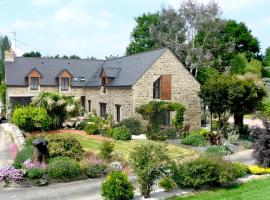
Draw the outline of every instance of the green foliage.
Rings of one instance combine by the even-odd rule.
[[[50,177],[54,179],[71,179],[79,177],[81,175],[81,171],[79,163],[72,159],[67,157],[57,157],[53,159],[50,162],[47,166],[47,172]]]
[[[97,178],[101,177],[101,176],[106,174],[107,165],[106,167],[106,165],[101,163],[100,164],[96,163],[98,164],[92,164],[87,167],[86,171],[86,175],[91,178]]]
[[[151,26],[156,25],[158,22],[158,18],[159,14],[157,13],[151,14],[153,13],[144,13],[143,15],[135,18],[136,23],[136,27],[133,30],[131,34],[131,42],[129,45],[126,49],[126,54],[129,55],[151,50],[158,47],[158,45],[156,41],[152,38],[150,34],[150,30]]]
[[[30,51],[32,52],[27,52],[22,55],[24,57],[41,57],[42,56],[40,52],[36,51],[37,52],[34,51]]]
[[[177,129],[175,128],[166,128],[162,130],[158,133],[154,133],[151,135],[151,139],[154,140],[164,141],[170,139],[176,139],[178,135],[177,134]]]
[[[178,111],[177,118],[174,120],[175,126],[181,127],[183,122],[183,116],[184,108],[181,104],[176,102],[172,103],[163,101],[152,101],[135,109],[138,113],[141,115],[143,119],[147,120],[148,122],[147,130],[149,135],[156,133],[160,131],[160,125],[164,123],[164,119],[166,112],[174,111]]]
[[[246,173],[243,172],[242,167],[238,164],[234,164],[228,161],[225,161],[218,157],[212,156],[210,160],[207,156],[203,156],[196,159],[180,164],[172,164],[172,171],[173,175],[172,177],[177,185],[180,187],[199,188],[203,186],[208,185],[216,186],[225,184],[236,179],[245,175]]]
[[[79,100],[74,98],[75,97],[61,95],[57,93],[47,92],[41,92],[38,96],[34,97],[31,103],[34,107],[41,107],[45,109],[52,120],[52,125],[51,123],[50,129],[57,129],[62,127],[62,123],[69,117],[71,117],[76,116],[80,114],[82,110],[82,108],[81,104]]]
[[[113,128],[112,133],[113,138],[117,140],[131,140],[131,136],[130,129],[124,126],[120,126],[122,127],[117,127]]]
[[[241,140],[240,142],[241,146],[242,144],[244,148],[248,149],[252,149],[253,147],[253,145],[251,141],[245,140]]]
[[[185,137],[182,139],[181,138],[181,143],[185,145],[198,146],[206,146],[207,144],[207,142],[204,136],[200,134],[196,133],[191,133],[189,134]]]
[[[85,131],[89,134],[101,134],[105,133],[106,135],[110,135],[107,133],[111,131],[111,117],[109,116],[105,119],[96,115],[97,114],[91,114],[90,116],[89,114],[89,119],[88,119],[85,127]]]
[[[29,179],[41,178],[42,177],[44,173],[42,169],[40,168],[31,168],[33,169],[29,169],[27,172],[27,177],[31,178]]]
[[[103,141],[101,146],[100,147],[100,156],[105,159],[108,160],[111,158],[111,155],[114,150],[115,144],[113,142],[109,141]]]
[[[270,47],[268,47],[265,51],[265,53],[263,59],[263,65],[266,66],[270,66]]]
[[[199,67],[197,73],[196,79],[203,85],[206,81],[209,78],[213,76],[218,75],[218,71],[215,68],[211,67]]]
[[[181,130],[183,128],[184,118],[184,112],[185,110],[184,106],[183,106],[180,104],[176,106],[176,113],[174,121],[173,119],[173,124],[176,128],[177,130]]]
[[[4,36],[0,36],[0,59],[3,60],[5,59],[5,51],[6,51],[10,50],[11,46],[11,42],[7,36],[6,35]],[[0,73],[4,74],[3,72]]]
[[[208,147],[205,152],[205,153],[210,154],[219,155],[223,156],[221,155],[227,155],[231,153],[228,147],[229,146],[222,146],[214,145],[209,147]]]
[[[45,109],[41,107],[28,106],[26,107],[19,107],[15,108],[15,109],[12,116],[12,122],[18,126],[20,128],[25,131],[32,132],[30,131],[41,130],[48,130],[52,120],[51,119],[47,114],[46,110]]]
[[[262,72],[262,77],[270,78],[270,67],[266,66],[268,67],[263,67]],[[270,65],[269,64],[269,66],[270,66]]]
[[[6,89],[7,87],[5,83],[2,83],[0,86],[0,99],[3,105],[2,104],[3,108],[3,112],[5,115],[6,109]],[[1,64],[1,59],[0,61],[0,66]],[[0,76],[0,81],[2,80]],[[1,68],[0,70],[1,72]]]
[[[129,200],[133,199],[134,195],[133,189],[134,191],[134,189],[132,185],[129,181],[127,175],[122,173],[122,172],[117,171],[113,171],[107,176],[105,182],[102,183],[102,189],[101,193],[102,197],[106,200]]]
[[[76,130],[85,130],[87,123],[86,121],[81,121],[76,128]]]
[[[56,157],[60,156],[69,157],[77,160],[81,160],[84,152],[82,147],[79,141],[74,137],[69,135],[53,134],[49,134],[44,137],[48,142],[48,148],[50,156],[51,157]]]
[[[24,160],[25,162],[26,160],[31,158],[33,153],[33,147],[30,145],[24,145],[21,151],[18,152],[14,161],[12,165],[14,165],[12,166],[18,169],[22,168]]]
[[[137,119],[132,117],[132,118],[125,119],[123,120],[114,127],[125,126],[130,129],[131,134],[134,135],[139,135],[144,133],[143,126],[141,122]]]
[[[174,188],[175,190],[176,185],[171,177],[166,177],[162,179],[159,181],[159,186],[163,188],[166,192],[171,192]]]
[[[149,143],[145,143],[135,146],[134,150],[130,153],[130,157],[132,168],[133,166],[134,171],[138,178],[138,181],[140,185],[141,194],[146,198],[150,197],[150,192],[152,191],[154,183],[158,179],[166,173],[167,166],[167,162],[169,159],[166,148],[164,146],[155,144],[154,144],[150,142]]]

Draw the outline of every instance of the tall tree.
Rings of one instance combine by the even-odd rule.
[[[270,67],[270,47],[268,47],[265,51],[264,57],[263,60],[263,65],[266,66]]]
[[[34,51],[30,51],[32,52],[27,52],[22,55],[24,57],[41,57],[42,56],[40,52],[36,51],[37,52]]]
[[[0,59],[3,60],[4,60],[5,52],[6,51],[10,49],[11,47],[11,43],[7,36],[3,36],[3,38],[1,35],[0,40],[0,53],[1,51]]]
[[[129,55],[137,53],[142,52],[156,48],[159,46],[157,42],[151,37],[150,32],[150,28],[158,23],[158,19],[159,15],[158,13],[144,13],[143,15],[135,18],[136,23],[137,23],[131,34],[131,42],[126,49],[126,54]]]

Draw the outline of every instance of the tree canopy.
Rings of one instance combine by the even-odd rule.
[[[265,50],[265,54],[263,60],[263,65],[266,66],[270,66],[270,47],[269,47]]]
[[[30,52],[26,52],[21,56],[26,57],[41,57],[42,56],[40,52],[36,51],[32,51]]]

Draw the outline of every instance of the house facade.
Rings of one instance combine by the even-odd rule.
[[[115,122],[132,117],[141,117],[136,113],[135,109],[140,106],[154,100],[158,101],[162,100],[182,103],[186,107],[185,116],[185,123],[190,125],[191,130],[199,129],[201,125],[201,101],[198,95],[200,89],[200,85],[190,73],[186,69],[169,49],[164,48],[157,50],[151,51],[134,55],[122,57],[110,60],[82,60],[39,58],[12,57],[12,54],[6,55],[5,68],[5,78],[7,86],[6,95],[7,116],[10,116],[13,109],[16,104],[26,105],[30,102],[32,97],[37,95],[42,91],[49,91],[80,98],[86,114],[94,110],[103,117],[107,114],[112,115]],[[174,117],[174,113],[170,113],[169,120]]]

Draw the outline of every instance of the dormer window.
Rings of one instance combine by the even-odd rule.
[[[69,89],[69,78],[67,77],[61,77],[60,84],[61,91],[68,91]]]
[[[39,82],[39,77],[30,77],[30,90],[38,90]]]

